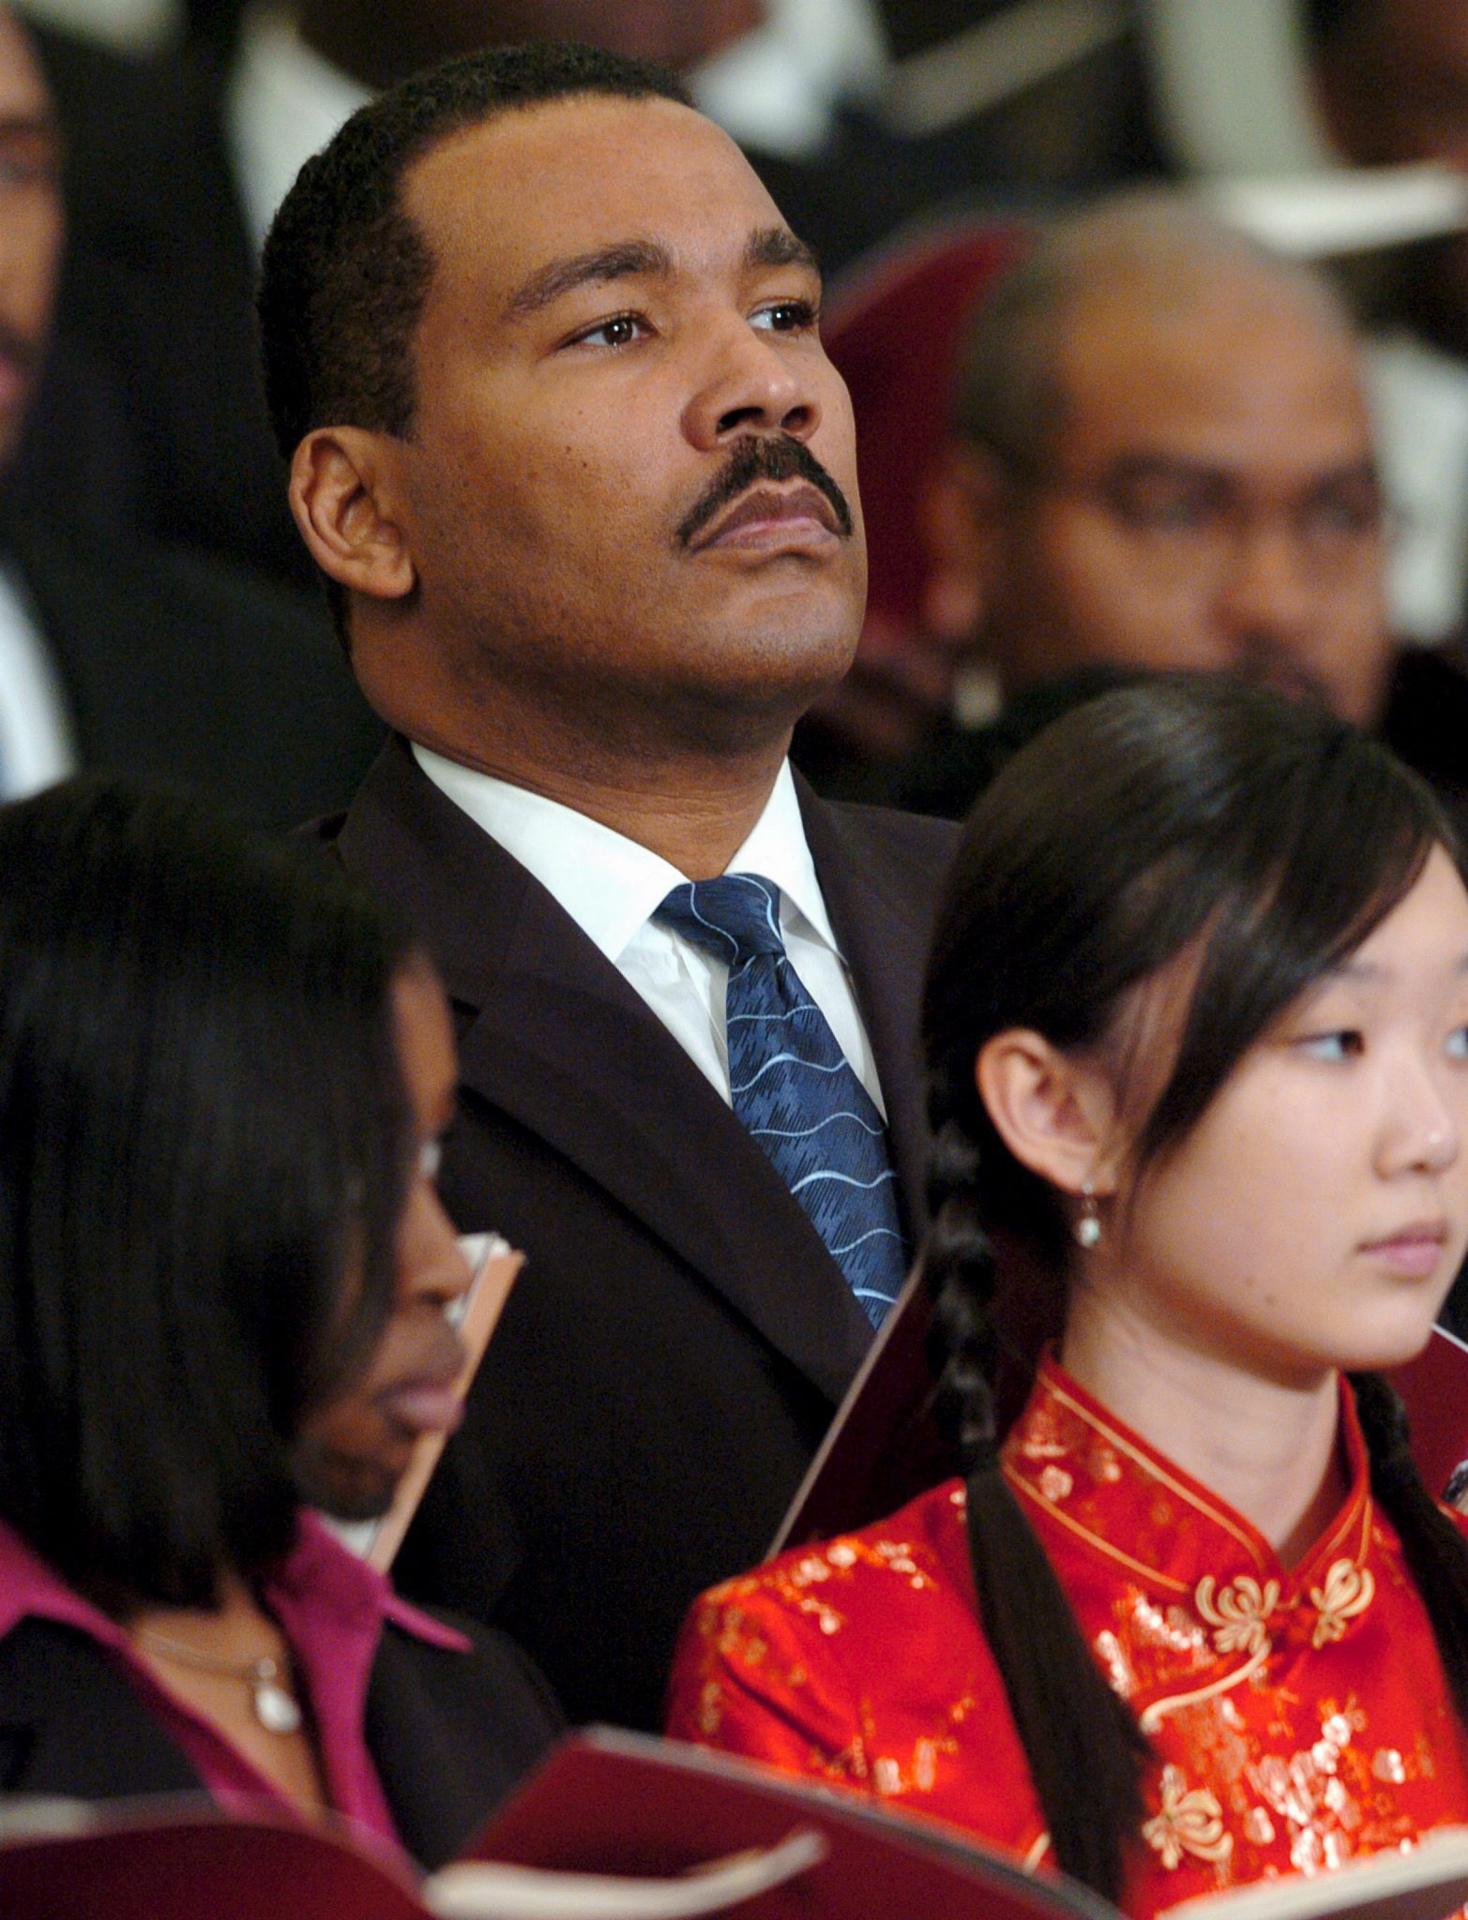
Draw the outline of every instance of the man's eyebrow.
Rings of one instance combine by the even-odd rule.
[[[1228,479],[1234,477],[1236,471],[1229,462],[1206,453],[1141,446],[1117,453],[1108,464],[1113,472],[1145,477],[1155,474],[1170,476],[1174,474],[1212,476]]]
[[[1381,480],[1378,462],[1369,454],[1358,459],[1348,460],[1316,476],[1315,487],[1319,488],[1342,484],[1359,483],[1376,486],[1380,486]]]
[[[1235,480],[1240,476],[1232,465],[1205,456],[1169,451],[1139,449],[1118,454],[1111,462],[1109,470],[1113,475],[1131,478],[1186,476]],[[1308,477],[1306,487],[1311,492],[1343,484],[1379,484],[1378,463],[1369,454],[1358,458],[1350,458]]]
[[[506,305],[506,318],[526,318],[580,286],[644,275],[667,276],[673,270],[669,252],[656,242],[631,239],[577,255],[556,259],[537,270],[513,293]]]
[[[819,277],[821,271],[818,259],[813,249],[783,225],[756,230],[750,237],[745,250],[745,264],[752,267],[772,267],[797,266],[805,268]]]
[[[526,318],[583,285],[605,283],[636,276],[670,276],[674,270],[671,255],[660,243],[647,240],[627,240],[577,255],[552,260],[529,276],[511,296],[505,308],[507,318]],[[774,226],[753,231],[744,249],[744,263],[751,267],[799,266],[819,275],[819,266],[814,251],[785,227]]]

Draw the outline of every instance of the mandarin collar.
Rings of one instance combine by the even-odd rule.
[[[1339,1509],[1298,1564],[1286,1569],[1273,1546],[1250,1521],[1193,1478],[1098,1402],[1048,1353],[1040,1363],[1030,1400],[1004,1445],[1003,1469],[1013,1488],[1059,1526],[1134,1581],[1141,1581],[1160,1601],[1193,1600],[1201,1583],[1211,1580],[1220,1588],[1250,1578],[1263,1590],[1272,1581],[1285,1601],[1323,1582],[1343,1558],[1358,1566],[1367,1558],[1373,1518],[1368,1459],[1349,1383],[1340,1375],[1340,1432],[1349,1486]]]

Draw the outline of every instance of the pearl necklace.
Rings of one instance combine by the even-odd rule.
[[[281,1678],[280,1664],[270,1655],[241,1662],[227,1660],[187,1646],[149,1628],[136,1627],[131,1630],[136,1640],[180,1664],[237,1680],[248,1687],[255,1719],[268,1731],[284,1736],[299,1731],[303,1719],[301,1707]]]

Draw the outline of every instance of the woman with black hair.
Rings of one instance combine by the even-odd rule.
[[[542,1686],[510,1643],[412,1610],[302,1508],[305,1501],[359,1517],[385,1506],[420,1434],[456,1423],[462,1349],[443,1312],[469,1278],[433,1185],[437,1137],[453,1105],[454,1056],[448,1010],[431,968],[368,897],[311,852],[253,844],[180,802],[83,780],[0,811],[0,1791],[102,1798],[182,1790],[346,1815],[433,1865],[452,1855],[557,1729]]]
[[[782,1558],[705,1596],[685,1633],[673,1684],[671,1730],[953,1820],[1033,1861],[1055,1864],[1140,1915],[1260,1876],[1326,1869],[1468,1817],[1468,1542],[1416,1476],[1396,1395],[1375,1372],[1421,1350],[1468,1243],[1468,897],[1451,831],[1429,792],[1382,749],[1322,714],[1219,678],[1154,682],[1107,694],[1051,726],[1010,762],[970,819],[939,917],[924,1010],[933,1133],[932,1228],[921,1259],[933,1292],[938,1395],[963,1471],[878,1526]],[[1064,1332],[1039,1363],[1023,1413],[1001,1437],[994,1390],[1008,1341],[995,1295],[997,1266],[1064,1283]]]

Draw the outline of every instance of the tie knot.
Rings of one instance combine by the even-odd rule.
[[[780,893],[772,883],[756,875],[730,874],[708,881],[684,884],[671,890],[653,916],[717,959],[734,966],[758,954],[780,955],[785,951],[779,928]]]

